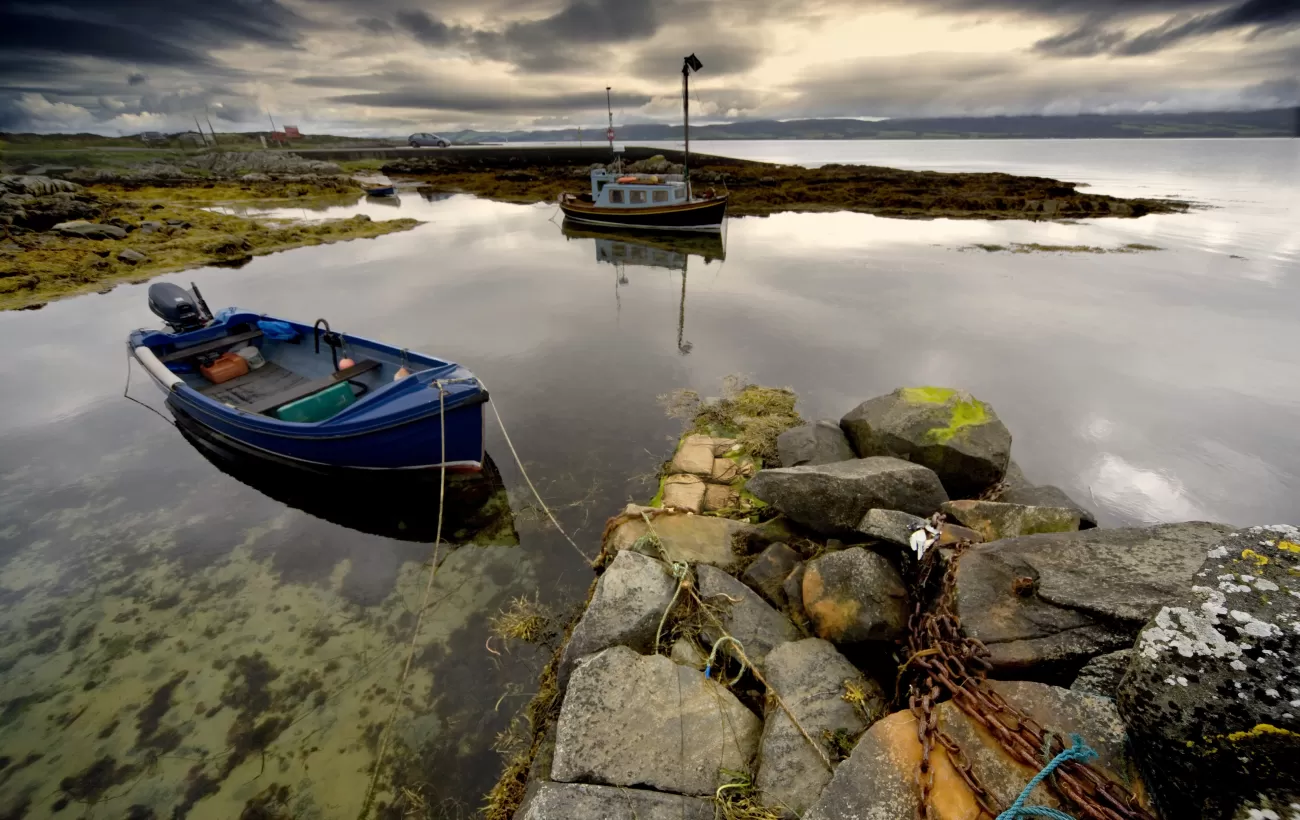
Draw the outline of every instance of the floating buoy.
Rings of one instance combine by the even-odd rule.
[[[354,360],[350,358],[344,358],[339,360],[337,367],[341,371],[354,366],[355,364]]]

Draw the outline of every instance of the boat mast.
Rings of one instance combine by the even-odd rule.
[[[608,125],[607,135],[612,157],[614,154],[614,132],[612,118],[612,105],[610,92],[612,87],[606,86],[607,95]]]
[[[683,161],[684,180],[686,187],[686,191],[688,202],[691,197],[691,191],[689,175],[689,75],[692,70],[699,71],[702,67],[701,63],[693,53],[685,58],[682,71],[683,77],[684,148]]]

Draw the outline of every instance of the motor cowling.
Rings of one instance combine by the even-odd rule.
[[[199,301],[193,293],[173,283],[160,282],[150,285],[148,292],[148,299],[150,310],[164,321],[173,332],[182,333],[198,329],[204,326],[208,319]]]

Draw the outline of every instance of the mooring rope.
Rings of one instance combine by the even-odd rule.
[[[1078,734],[1071,735],[1072,746],[1060,752],[1030,781],[1010,807],[999,815],[997,820],[1017,820],[1028,817],[1042,817],[1051,820],[1075,820],[1072,816],[1053,808],[1042,806],[1025,806],[1032,791],[1044,780],[1053,773],[1056,768],[1067,761],[1086,763],[1098,757],[1097,752],[1088,746]]]
[[[416,615],[403,671],[400,678],[394,704],[382,734],[373,771],[359,815],[357,820],[366,820],[371,805],[391,736],[391,730],[403,700],[422,624],[423,615],[426,611],[439,563],[446,479],[446,454],[445,391],[442,380],[434,382],[439,391],[441,449],[438,512],[435,534],[435,546],[420,607]]]

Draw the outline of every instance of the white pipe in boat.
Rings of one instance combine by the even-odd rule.
[[[166,367],[148,347],[138,346],[132,350],[137,359],[153,377],[169,390],[174,389],[182,383],[182,379]]]

